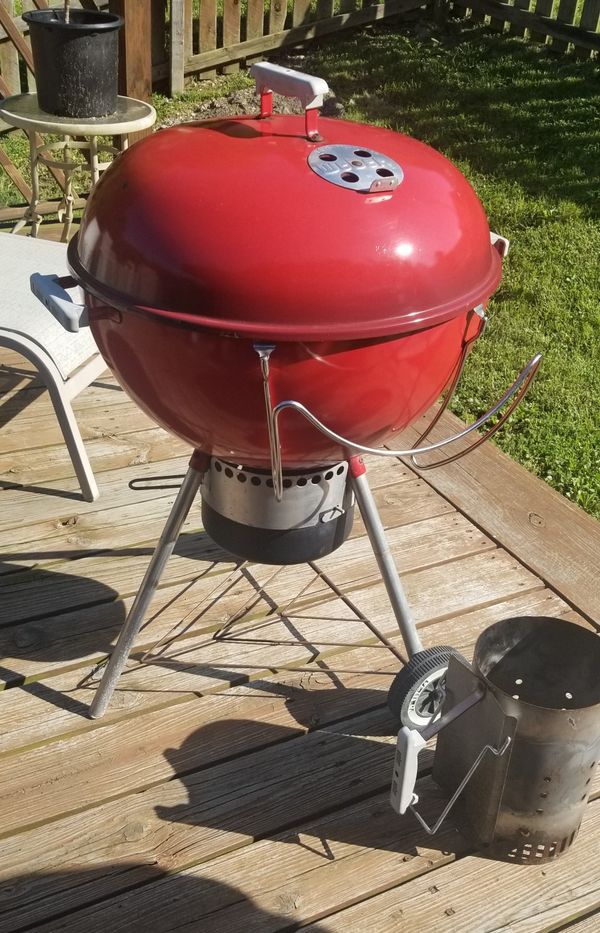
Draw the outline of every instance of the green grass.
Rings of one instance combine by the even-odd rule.
[[[583,508],[600,518],[600,101],[595,63],[567,56],[557,57],[531,43],[494,35],[484,27],[451,22],[442,30],[433,29],[429,38],[411,36],[406,28],[385,26],[324,43],[307,57],[306,70],[324,76],[347,108],[348,118],[380,124],[415,136],[445,153],[473,183],[487,211],[491,228],[512,240],[501,287],[490,303],[490,326],[470,357],[452,409],[465,420],[477,417],[500,395],[523,364],[538,350],[545,353],[541,371],[524,405],[498,435],[498,446]]]
[[[171,98],[155,93],[152,102],[157,111],[157,119],[159,123],[189,115],[191,120],[196,107],[203,102],[216,96],[221,97],[226,96],[237,90],[253,86],[254,82],[244,70],[228,75],[222,76],[212,81],[200,81],[192,83],[186,88],[184,93],[179,95],[175,98]]]

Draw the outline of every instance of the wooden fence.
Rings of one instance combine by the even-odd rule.
[[[454,15],[468,16],[479,21],[486,20],[493,29],[502,32],[506,31],[512,36],[526,37],[538,42],[548,43],[553,52],[563,52],[573,48],[580,57],[587,57],[600,50],[599,22],[600,18],[600,0],[532,0],[515,0],[511,3],[500,0],[451,0],[451,8]]]
[[[381,3],[371,3],[365,0],[263,0],[171,0],[171,17],[168,29],[171,38],[169,62],[155,65],[155,80],[169,76],[172,93],[181,92],[186,76],[214,74],[214,69],[230,70],[240,63],[285,46],[300,43],[344,29],[369,23],[412,10],[432,6],[430,0],[387,0]],[[586,56],[600,49],[599,21],[600,0],[452,0],[435,0],[436,10],[488,21],[494,29],[550,43],[552,50],[562,52],[573,47]]]
[[[173,93],[183,90],[185,76],[213,74],[216,67],[226,71],[237,68],[240,62],[247,62],[282,47],[301,43],[345,29],[368,24],[428,5],[429,0],[387,0],[377,3],[366,0],[273,0],[266,3],[262,0],[190,0],[171,0],[170,86]],[[156,77],[163,73],[157,69]]]

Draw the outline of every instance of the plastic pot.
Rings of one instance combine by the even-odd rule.
[[[117,107],[118,54],[118,32],[124,20],[116,14],[98,11],[72,10],[67,24],[63,9],[48,9],[26,12],[22,18],[29,26],[35,70],[39,105],[47,113],[75,118],[103,117],[115,112]]]

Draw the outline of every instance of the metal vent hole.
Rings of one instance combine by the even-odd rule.
[[[354,154],[359,157],[362,158],[371,158],[372,155],[370,151],[359,149],[358,150],[354,150]]]
[[[319,158],[323,161],[337,161],[337,156],[332,153],[326,152],[321,154],[320,153]]]
[[[376,171],[377,175],[381,177],[389,178],[394,176],[394,173],[388,169],[384,168],[378,168]]]
[[[353,184],[359,182],[359,177],[355,173],[349,172],[342,172],[341,177],[345,182]]]

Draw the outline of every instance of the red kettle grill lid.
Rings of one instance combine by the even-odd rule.
[[[104,303],[227,333],[272,340],[356,339],[386,336],[432,326],[487,301],[501,278],[501,261],[490,241],[488,222],[478,198],[462,174],[440,153],[412,138],[378,127],[320,118],[320,142],[307,140],[303,116],[273,116],[267,119],[241,117],[180,125],[154,133],[121,154],[101,178],[88,201],[78,237],[70,243],[69,266],[80,284]],[[332,180],[327,174],[333,164],[360,179]]]

